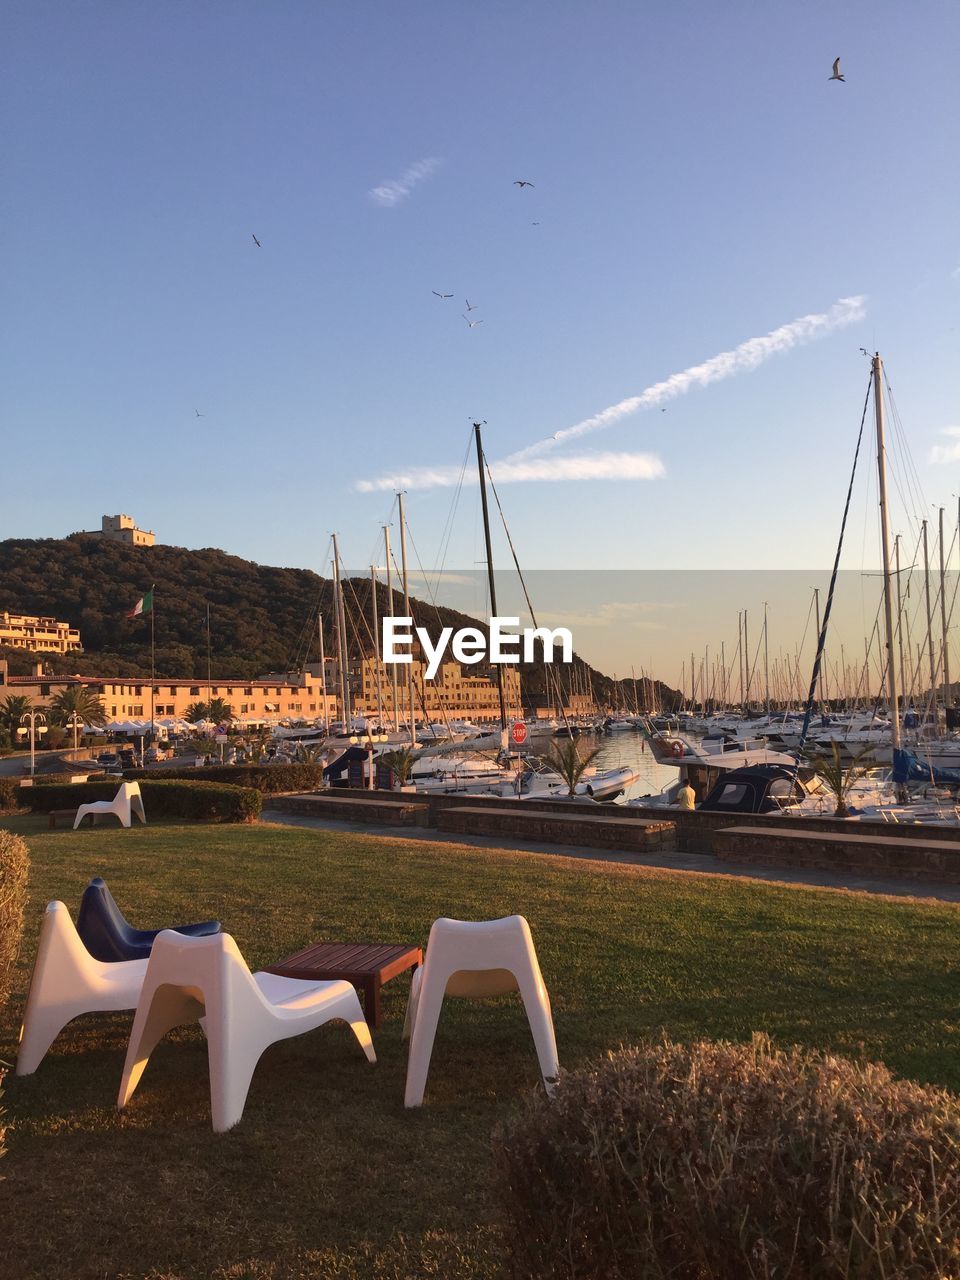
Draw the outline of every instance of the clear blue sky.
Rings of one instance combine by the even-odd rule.
[[[659,479],[509,484],[501,490],[523,561],[539,568],[803,567],[830,563],[868,369],[858,346],[882,350],[927,504],[960,490],[960,461],[930,463],[931,449],[960,454],[958,370],[960,287],[960,91],[956,72],[960,11],[955,3],[556,3],[249,3],[30,3],[4,6],[3,143],[2,536],[58,536],[124,510],[169,542],[322,570],[330,530],[339,530],[347,563],[367,564],[391,495],[357,492],[357,481],[400,468],[461,463],[471,414],[487,419],[487,454],[499,459],[694,364],[849,295],[867,295],[864,320],[657,409],[636,414],[564,452],[643,451],[661,459]],[[407,509],[424,562],[435,564],[452,490],[411,491]],[[474,490],[463,493],[445,564],[472,568],[481,558]],[[440,162],[391,207],[368,193],[429,158]],[[471,330],[461,317],[467,297],[484,323]],[[839,53],[847,82],[827,82]]]

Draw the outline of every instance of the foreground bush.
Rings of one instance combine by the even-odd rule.
[[[12,971],[18,955],[23,924],[23,914],[26,901],[29,858],[27,845],[22,838],[8,831],[0,829],[0,1011],[5,1004],[9,994]]]
[[[801,1050],[777,1051],[764,1036],[746,1046],[704,1041],[689,1047],[667,1042],[620,1050],[594,1069],[561,1075],[553,1100],[540,1096],[495,1135],[499,1189],[514,1277],[654,1280],[871,1278],[955,1277],[960,1275],[960,1099],[943,1090],[894,1079],[886,1068]]]
[[[165,817],[194,819],[216,822],[247,822],[259,817],[262,807],[262,798],[258,790],[191,779],[187,781],[172,780],[140,781],[140,787],[148,823],[152,818]],[[34,812],[46,813],[56,809],[75,808],[81,804],[113,798],[118,789],[118,780],[109,780],[66,785],[43,785],[24,789],[23,802]]]
[[[304,763],[285,765],[219,765],[179,769],[124,770],[124,777],[137,780],[150,779],[202,780],[254,788],[262,794],[314,790],[323,786],[323,765]]]

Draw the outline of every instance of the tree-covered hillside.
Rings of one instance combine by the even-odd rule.
[[[213,673],[222,678],[253,678],[268,671],[295,670],[318,657],[317,614],[322,613],[326,653],[335,654],[332,582],[308,570],[263,566],[215,549],[190,550],[172,546],[136,547],[76,534],[64,539],[0,541],[0,610],[56,617],[80,628],[84,653],[44,656],[48,669],[62,673],[148,676],[150,668],[150,616],[130,619],[126,616],[145,592],[153,588],[157,675],[203,678],[207,669],[206,615],[210,609],[209,646]],[[370,581],[350,578],[346,585],[347,630],[352,655],[372,652]],[[410,605],[415,622],[435,635],[441,626],[480,626],[464,614],[414,599]],[[611,680],[582,663],[580,682],[591,682],[600,705],[617,705],[626,700],[616,695]],[[544,692],[543,667],[522,665],[523,689],[532,698]],[[6,649],[13,673],[27,673],[35,656]],[[377,590],[380,613],[387,611],[386,587]],[[660,701],[672,699],[672,692],[660,686]],[[402,612],[402,596],[395,594],[395,612]]]

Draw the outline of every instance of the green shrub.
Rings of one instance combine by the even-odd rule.
[[[254,789],[190,779],[140,781],[140,787],[148,822],[153,817],[188,818],[216,822],[248,822],[258,817],[262,808],[261,794]],[[110,779],[80,784],[35,786],[24,790],[25,802],[32,811],[45,813],[55,809],[64,809],[99,800],[112,799],[118,789],[117,780]]]
[[[206,766],[201,768],[134,770],[124,770],[124,776],[131,779],[174,779],[211,781],[254,788],[263,794],[315,790],[323,786],[323,766],[319,764],[294,764],[286,765],[268,765]]]
[[[26,901],[29,864],[28,848],[24,840],[11,832],[0,829],[0,1011],[5,1004],[9,994],[12,972],[19,950],[23,924],[23,914]]]
[[[11,777],[0,777],[0,812],[11,811],[21,807],[19,778]]]
[[[960,1275],[960,1099],[943,1090],[894,1079],[887,1068],[797,1049],[779,1051],[758,1034],[748,1046],[704,1041],[688,1047],[666,1042],[619,1050],[593,1069],[561,1074],[553,1100],[539,1096],[494,1135],[499,1190],[513,1277],[701,1280],[739,1277],[796,1280],[944,1277]]]

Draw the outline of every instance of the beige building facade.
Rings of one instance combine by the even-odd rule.
[[[7,663],[0,660],[0,699],[10,696],[26,696],[33,707],[44,708],[58,692],[71,687],[87,687],[101,699],[109,721],[183,718],[191,704],[222,698],[238,721],[341,720],[338,667],[335,659],[326,660],[322,678],[318,664],[309,665],[302,673],[274,673],[257,680],[157,678],[153,683],[140,677],[100,677],[45,674],[39,662],[30,676],[10,676]],[[452,662],[444,664],[433,682],[424,680],[424,663],[413,662],[415,720],[465,719],[480,722],[499,721],[499,700],[496,677]],[[393,718],[391,668],[371,657],[350,671],[350,702],[352,715],[390,724]],[[505,698],[509,717],[520,717],[520,681],[516,667],[504,665]],[[401,721],[408,720],[407,667],[397,666]]]
[[[0,645],[35,653],[64,653],[80,650],[82,646],[78,629],[71,627],[69,623],[48,617],[12,614],[6,611],[0,611]]]

